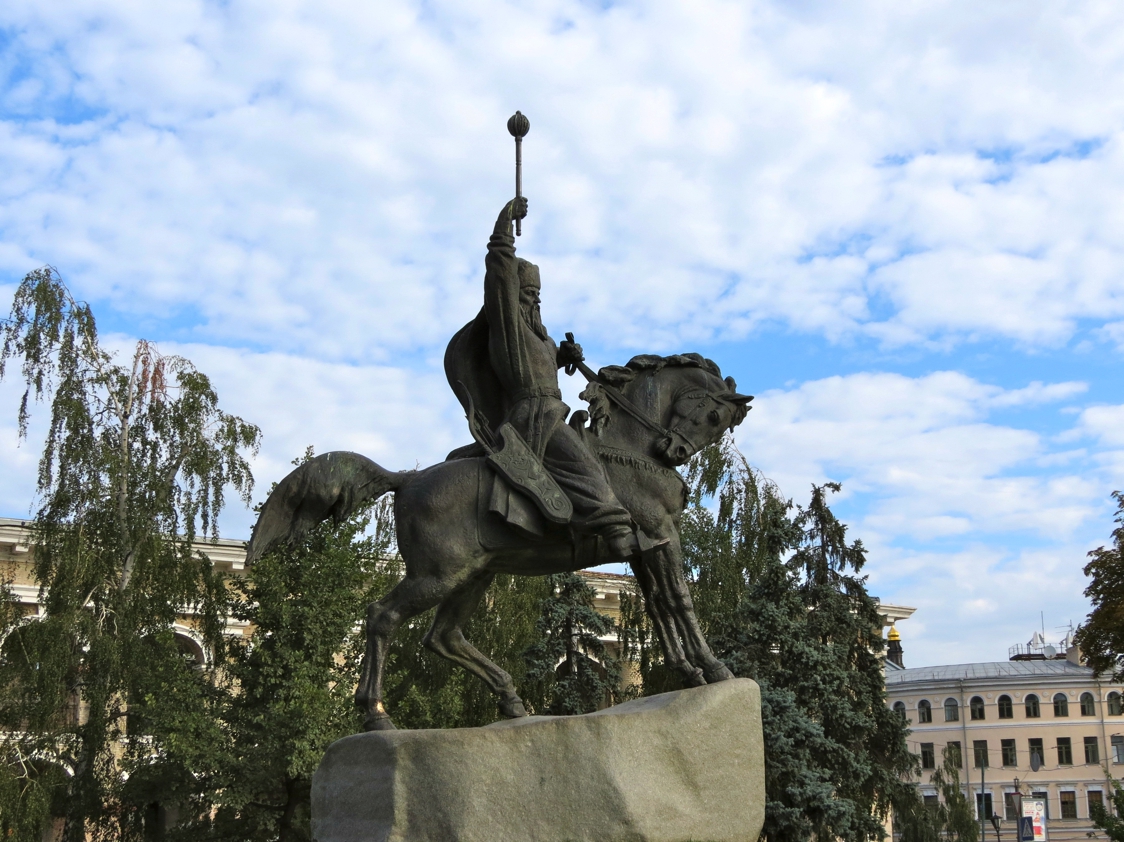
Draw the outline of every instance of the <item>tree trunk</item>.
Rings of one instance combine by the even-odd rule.
[[[285,785],[286,800],[279,824],[279,842],[288,842],[294,837],[292,824],[298,803],[298,798],[296,788],[296,781],[292,779],[287,779]]]

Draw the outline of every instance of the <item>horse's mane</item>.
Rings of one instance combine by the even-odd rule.
[[[624,366],[607,366],[600,369],[598,374],[603,381],[619,388],[629,384],[638,374],[645,373],[655,374],[666,367],[689,367],[700,368],[722,380],[720,368],[715,362],[696,353],[688,353],[665,356],[648,354],[635,356]]]

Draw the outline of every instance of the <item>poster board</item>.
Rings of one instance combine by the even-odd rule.
[[[1044,799],[1028,798],[1022,798],[1022,805],[1023,816],[1031,818],[1033,829],[1033,842],[1047,842],[1046,817],[1046,803]]]

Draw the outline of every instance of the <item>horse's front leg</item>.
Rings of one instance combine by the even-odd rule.
[[[687,660],[696,668],[700,669],[708,684],[734,678],[728,667],[715,657],[707,642],[699,624],[690,593],[683,573],[681,545],[677,531],[672,528],[668,536],[669,540],[644,554],[642,564],[650,568],[659,585],[659,591],[666,601],[666,610],[673,622],[684,649]]]
[[[646,613],[652,621],[667,667],[679,673],[687,686],[700,686],[706,683],[703,671],[692,665],[687,659],[674,622],[670,614],[668,601],[662,593],[658,579],[648,565],[641,559],[634,559],[630,564],[643,595]]]

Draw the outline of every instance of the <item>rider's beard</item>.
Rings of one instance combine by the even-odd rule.
[[[524,321],[537,336],[544,341],[549,338],[548,333],[542,322],[540,307],[537,305],[524,305],[522,309]]]

